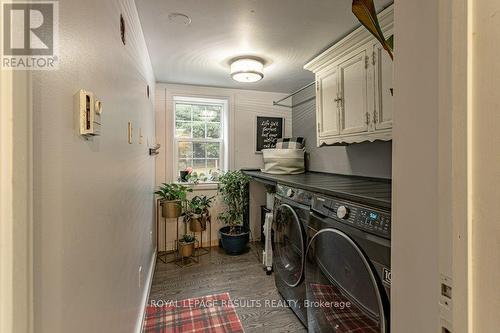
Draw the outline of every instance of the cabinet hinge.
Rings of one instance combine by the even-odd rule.
[[[317,81],[316,84],[316,91],[319,91],[319,81]]]
[[[377,52],[373,51],[372,56],[372,65],[375,66],[376,62],[376,53]]]
[[[365,56],[365,69],[367,69],[369,65],[369,56]]]
[[[374,122],[376,125],[377,121],[377,111],[375,108],[373,115],[374,113]]]
[[[366,112],[366,125],[369,126],[370,122],[370,116],[369,112]]]
[[[317,129],[318,133],[322,131],[321,130],[320,126],[321,126],[319,122],[317,125]]]

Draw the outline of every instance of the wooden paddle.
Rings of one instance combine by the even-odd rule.
[[[358,19],[363,26],[374,35],[376,39],[380,42],[383,47],[389,54],[393,61],[393,36],[391,36],[386,40],[381,29],[375,10],[373,0],[352,0],[352,12]]]

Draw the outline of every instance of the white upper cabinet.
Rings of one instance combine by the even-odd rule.
[[[392,140],[392,126],[393,108],[392,61],[387,53],[378,42],[364,27],[360,27],[307,64],[303,68],[314,72],[316,76],[316,113],[318,133],[317,138],[317,146],[379,140]],[[393,7],[392,5],[379,14],[379,20],[386,39],[392,34],[393,20]]]
[[[320,106],[316,109],[322,111],[317,114],[318,137],[330,137],[339,134],[339,123],[338,100],[338,71],[335,67],[318,76],[316,84],[316,104]]]
[[[340,130],[340,134],[345,135],[350,134],[367,132],[369,123],[367,105],[367,84],[368,80],[367,75],[366,56],[366,49],[356,53],[338,65],[340,75],[339,78],[339,90]]]

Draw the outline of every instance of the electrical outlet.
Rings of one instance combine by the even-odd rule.
[[[141,289],[142,283],[142,266],[139,266],[138,273],[138,285],[139,289]]]
[[[441,305],[445,307],[448,311],[452,309],[452,279],[443,274],[441,275],[440,292],[440,301]]]

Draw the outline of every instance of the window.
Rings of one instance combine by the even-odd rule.
[[[174,121],[175,125],[174,136],[174,179],[179,178],[179,172],[189,167],[198,174],[208,175],[211,170],[221,170],[225,169],[224,158],[225,144],[224,139],[226,130],[224,126],[226,122],[227,106],[227,100],[221,100],[179,97],[174,97]]]

